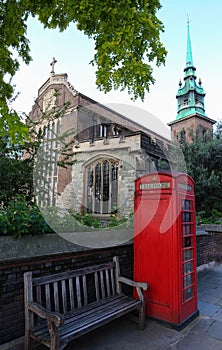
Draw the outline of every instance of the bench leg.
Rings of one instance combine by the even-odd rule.
[[[27,331],[29,330],[25,331],[24,342],[24,350],[30,350],[33,348],[32,344],[33,346],[33,342],[29,335],[29,331]]]
[[[139,312],[139,328],[140,330],[144,330],[145,326],[145,304],[144,304],[140,307]]]
[[[59,346],[59,341],[58,337],[54,337],[52,338],[51,339],[50,346],[50,350],[62,350],[63,348]]]
[[[60,343],[58,327],[56,327],[54,323],[49,321],[48,322],[49,331],[50,337],[50,350],[60,350],[60,348],[59,343]]]

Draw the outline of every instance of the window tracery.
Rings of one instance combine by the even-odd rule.
[[[87,212],[94,214],[109,214],[113,213],[117,210],[118,200],[118,183],[119,161],[112,159],[99,159],[91,164],[86,168],[86,182],[87,180],[86,189],[86,198],[87,196],[86,202]]]

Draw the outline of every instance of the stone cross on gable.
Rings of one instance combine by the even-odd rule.
[[[54,56],[53,59],[51,63],[50,64],[52,67],[51,74],[55,74],[54,68],[55,66],[55,64],[57,61]]]

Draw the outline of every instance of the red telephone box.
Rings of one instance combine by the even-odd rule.
[[[189,321],[199,314],[197,307],[197,288],[196,265],[196,230],[195,207],[194,184],[193,179],[186,174],[166,172],[159,172],[146,175],[136,179],[135,188],[134,213],[134,268],[135,280],[147,282],[150,286],[146,296],[146,315],[166,322],[177,329],[181,329]]]

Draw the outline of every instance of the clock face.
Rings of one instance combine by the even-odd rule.
[[[43,112],[49,111],[54,107],[56,106],[56,93],[55,89],[50,89],[50,90],[46,92],[43,98]]]

